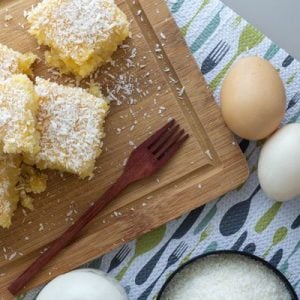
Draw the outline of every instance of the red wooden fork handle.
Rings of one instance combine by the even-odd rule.
[[[44,252],[7,288],[13,295],[17,295],[26,284],[44,267],[65,247],[74,240],[74,239],[83,228],[96,216],[123,190],[127,187],[130,182],[129,181],[127,176],[122,175],[102,196],[102,197],[95,202],[76,222],[57,239],[51,243],[49,248]]]

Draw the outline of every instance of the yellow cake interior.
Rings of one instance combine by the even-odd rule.
[[[11,220],[14,212],[16,210],[19,199],[19,192],[17,186],[19,180],[21,160],[21,156],[17,155],[5,154],[0,152],[0,226],[4,228],[8,228],[11,224]]]
[[[37,56],[32,53],[24,53],[26,54],[21,54],[20,58],[19,56],[18,67],[18,73],[24,73],[22,74],[32,75],[32,70],[31,68],[33,63],[36,61],[37,57]]]
[[[47,187],[47,182],[48,176],[41,171],[34,167],[23,163],[21,166],[21,175],[19,179],[18,188],[20,192],[20,198],[22,206],[28,209],[33,210],[34,206],[33,205],[33,198],[29,195],[32,194],[37,194],[41,193],[45,191]]]
[[[122,34],[113,36],[103,44],[99,44],[99,49],[95,49],[95,52],[91,53],[85,61],[81,62],[75,60],[70,57],[64,57],[59,51],[52,49],[45,53],[45,57],[48,64],[61,70],[62,73],[72,73],[81,77],[85,77],[97,69],[97,68],[110,61],[112,54],[116,51],[118,46],[128,37],[128,33],[125,29]]]

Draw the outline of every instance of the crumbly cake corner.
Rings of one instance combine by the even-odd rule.
[[[37,56],[32,53],[26,53],[24,54],[14,50],[0,43],[0,78],[6,78],[10,76],[12,74],[17,74],[21,73],[29,75],[32,75],[32,72],[31,67],[37,58]]]
[[[0,226],[4,228],[9,228],[12,222],[12,217],[15,210],[16,210],[19,199],[19,192],[17,186],[19,180],[21,160],[21,156],[19,155],[3,154],[5,153],[0,152]]]

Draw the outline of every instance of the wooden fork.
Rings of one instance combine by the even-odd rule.
[[[173,156],[186,140],[189,136],[184,130],[180,130],[174,119],[173,119],[151,136],[137,148],[133,150],[128,160],[123,173],[119,178],[81,217],[67,230],[57,239],[50,244],[49,248],[44,252],[9,286],[8,290],[14,295],[16,295],[42,268],[65,247],[70,244],[82,229],[95,217],[123,190],[130,184],[141,179],[149,176],[153,174],[163,167]]]

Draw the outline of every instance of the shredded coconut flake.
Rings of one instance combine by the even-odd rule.
[[[205,151],[205,154],[210,158],[208,159],[213,160],[213,157],[210,150],[209,149]]]
[[[4,16],[4,20],[7,21],[9,21],[13,19],[13,16],[10,14],[8,14]]]

